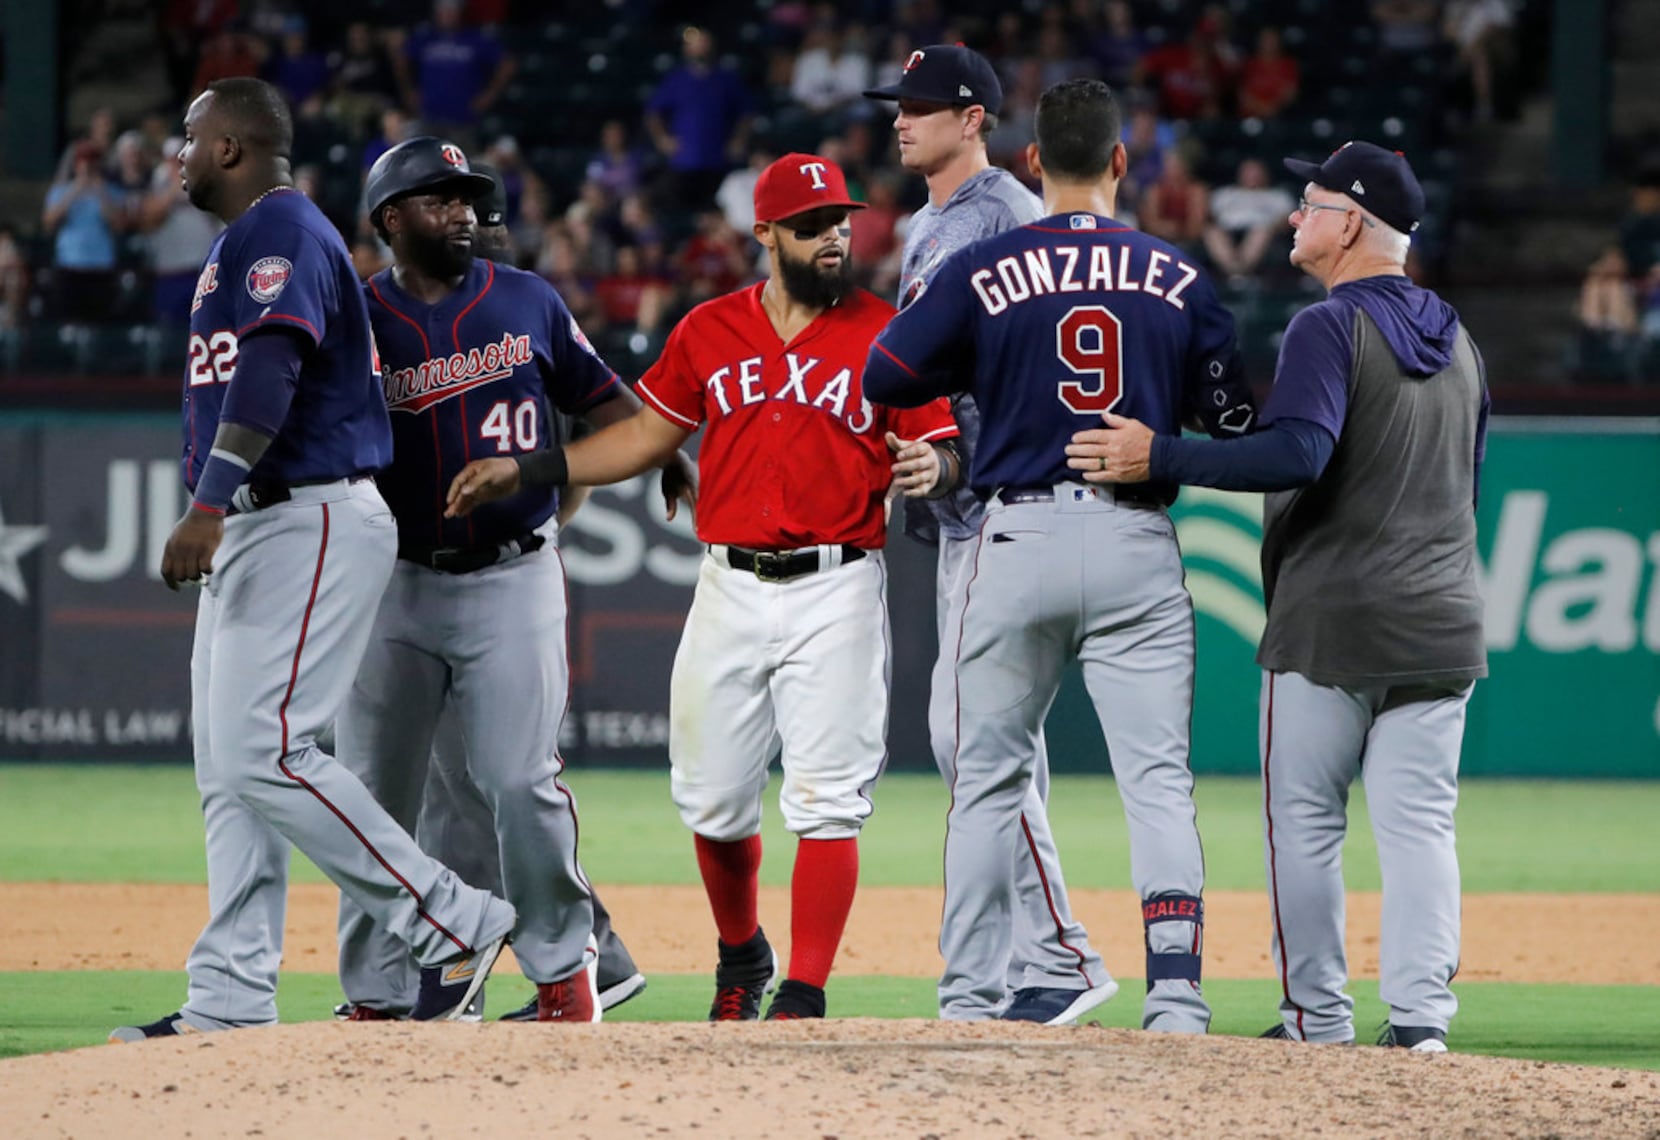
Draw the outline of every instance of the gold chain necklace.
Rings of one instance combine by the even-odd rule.
[[[271,187],[266,190],[253,199],[249,204],[248,209],[250,210],[271,194],[281,191],[286,191],[296,189],[291,185],[279,184]]]

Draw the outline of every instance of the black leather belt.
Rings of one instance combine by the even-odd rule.
[[[501,543],[469,547],[435,547],[429,544],[410,542],[400,542],[397,557],[435,571],[448,574],[463,574],[472,572],[540,550],[546,543],[545,536],[531,532],[526,532]]]
[[[1147,488],[1135,486],[1093,485],[1079,484],[1087,487],[1092,491],[1103,491],[1112,495],[1117,502],[1130,507],[1161,508],[1165,505],[1162,499]],[[1006,504],[1042,502],[1055,502],[1055,491],[1052,485],[1022,487],[1005,487],[998,492],[999,499]]]
[[[337,477],[287,482],[263,480],[246,483],[247,496],[253,511],[262,510],[291,500],[293,488],[324,485],[337,482],[344,478],[355,484],[371,477],[367,475],[356,475],[348,477]],[[244,512],[233,502],[226,510],[227,517]]]
[[[726,546],[726,561],[731,568],[752,573],[761,581],[780,582],[816,572],[821,569],[821,557],[816,549],[780,552],[748,549],[735,546]],[[867,552],[861,548],[844,544],[841,548],[842,565],[865,558]]]

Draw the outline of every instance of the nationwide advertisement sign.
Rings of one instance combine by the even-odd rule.
[[[1536,431],[1527,423],[1495,425],[1478,514],[1492,676],[1479,685],[1471,707],[1463,766],[1465,774],[1660,777],[1660,428]],[[168,416],[0,418],[0,759],[185,760],[190,753],[188,664],[196,598],[164,589],[157,572],[163,543],[186,501],[177,473],[178,428]],[[560,539],[571,592],[570,657],[574,690],[560,751],[578,765],[664,765],[668,733],[668,678],[702,551],[686,518],[666,523],[653,479],[597,490]],[[1264,619],[1258,555],[1261,497],[1187,489],[1173,511],[1199,623],[1193,761],[1200,772],[1255,772],[1259,673],[1252,659]],[[889,743],[892,767],[930,769],[925,712],[935,643],[932,552],[894,534],[888,551],[895,653]],[[1049,717],[1049,747],[1056,771],[1104,771],[1109,757],[1075,669]]]

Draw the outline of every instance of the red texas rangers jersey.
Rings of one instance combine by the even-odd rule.
[[[870,343],[894,313],[892,306],[861,289],[818,317],[787,346],[779,338],[760,301],[764,283],[701,304],[675,327],[659,360],[636,385],[639,396],[669,420],[690,430],[709,423],[698,455],[702,479],[697,514],[697,533],[703,541],[772,550],[845,543],[868,549],[882,548],[885,538],[884,498],[891,479],[891,456],[883,436],[890,430],[903,439],[937,441],[958,435],[946,400],[903,411],[871,405],[863,395],[862,374]]]

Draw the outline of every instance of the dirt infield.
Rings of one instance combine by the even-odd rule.
[[[1236,1038],[1179,1038],[1120,1030],[851,1019],[818,1023],[727,1025],[650,1023],[583,1026],[313,1023],[19,1058],[0,1064],[0,1093],[8,1137],[282,1137],[553,1136],[579,1138],[651,1136],[786,1137],[1032,1137],[1531,1136],[1660,1137],[1660,1074],[1367,1048],[1322,1047]]]
[[[1660,895],[1515,895],[1465,896],[1462,980],[1542,983],[1660,984]],[[7,916],[6,937],[0,940],[0,970],[69,969],[179,969],[207,914],[205,886],[0,883],[0,913]],[[858,896],[836,967],[838,973],[937,976],[940,963],[935,949],[941,893],[935,888],[865,888]],[[647,972],[700,972],[710,969],[714,935],[701,888],[603,886],[602,893],[637,960]],[[1207,978],[1271,978],[1266,899],[1260,892],[1212,892],[1207,895],[1205,974]],[[1138,901],[1130,892],[1073,891],[1074,910],[1090,931],[1110,968],[1134,975],[1141,971],[1142,951]],[[304,884],[292,887],[284,968],[310,972],[333,972],[336,893],[331,886]],[[1379,897],[1356,893],[1349,898],[1349,952],[1353,976],[1376,978]],[[771,887],[762,891],[762,917],[776,946],[787,954],[788,892]]]

